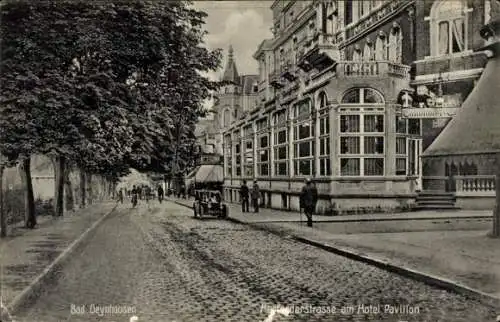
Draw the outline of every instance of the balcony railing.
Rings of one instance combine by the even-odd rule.
[[[496,179],[495,175],[474,175],[460,176],[425,176],[422,178],[423,184],[423,190],[454,192],[456,196],[495,196],[495,183]]]
[[[457,194],[474,195],[495,195],[495,183],[496,177],[493,175],[478,175],[474,176],[455,176],[456,186],[456,190]]]
[[[410,75],[410,66],[404,65],[397,63],[385,61],[345,61],[343,62],[339,62],[337,66],[337,73],[339,76],[350,77],[370,77],[391,76],[409,79]]]

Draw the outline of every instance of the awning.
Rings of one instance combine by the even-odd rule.
[[[196,173],[196,175],[194,181],[197,182],[223,182],[223,167],[219,165],[201,165]]]

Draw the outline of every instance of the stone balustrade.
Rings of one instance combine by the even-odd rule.
[[[454,177],[456,184],[456,191],[458,194],[469,195],[477,195],[475,194],[484,195],[495,195],[495,175],[476,175],[474,176],[456,176]]]
[[[337,75],[345,77],[386,77],[390,76],[409,79],[410,77],[410,66],[405,65],[397,63],[386,61],[343,61],[338,63],[337,68]]]

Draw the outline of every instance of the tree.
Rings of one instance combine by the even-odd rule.
[[[87,175],[100,174],[115,180],[130,166],[144,171],[152,169],[161,170],[176,157],[185,156],[184,150],[174,149],[175,143],[190,137],[201,108],[201,103],[217,85],[200,74],[218,68],[220,63],[220,51],[211,51],[203,47],[202,40],[204,33],[201,28],[205,14],[189,8],[188,3],[180,1],[136,1],[126,2],[45,1],[32,3],[21,2],[9,3],[2,7],[1,35],[3,39],[1,68],[3,72],[0,79],[7,89],[2,92],[2,99],[21,98],[1,111],[5,128],[0,134],[0,151],[7,151],[12,160],[38,153],[50,155],[55,159],[56,179],[56,214],[62,215],[65,168],[72,161]],[[179,122],[178,114],[184,116]]]

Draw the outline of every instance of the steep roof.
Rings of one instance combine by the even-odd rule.
[[[253,85],[258,82],[259,78],[259,76],[257,75],[244,75],[242,76],[241,77],[241,85],[243,89],[243,93],[246,94],[252,94],[253,92]]]
[[[231,82],[235,83],[239,83],[239,77],[235,61],[234,60],[233,53],[233,49],[231,45],[229,47],[228,54],[228,58],[225,69],[224,71],[222,80]]]
[[[457,113],[435,140],[423,154],[425,156],[433,156],[453,154],[464,154],[494,152],[500,151],[500,101],[498,95],[500,92],[500,58],[497,54],[495,57],[490,58],[478,82]]]

